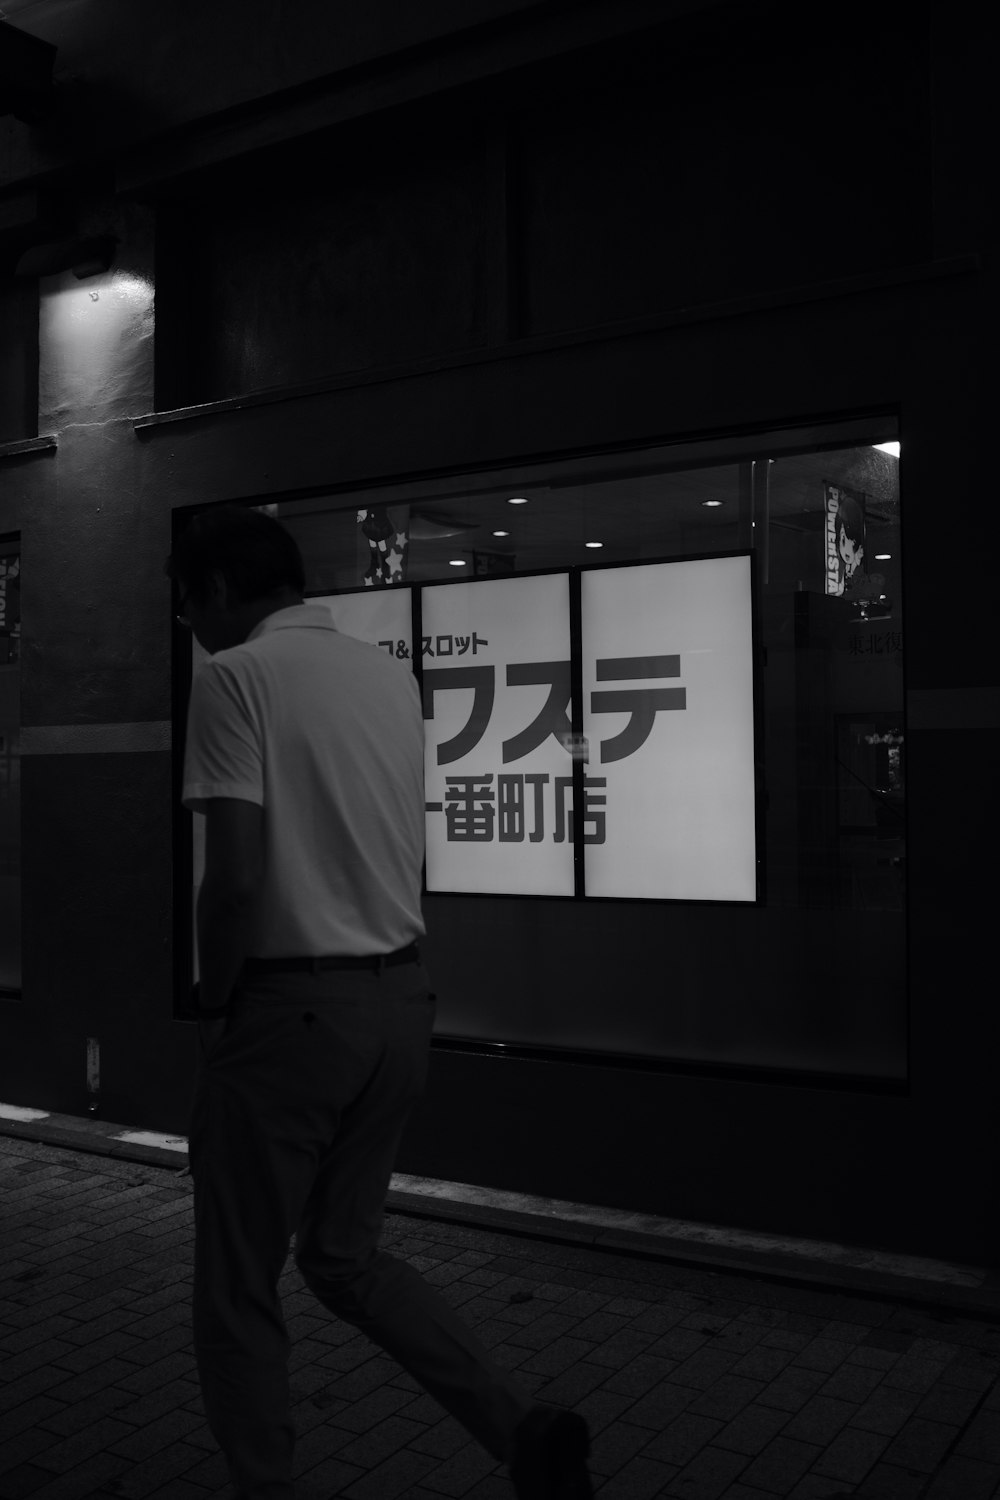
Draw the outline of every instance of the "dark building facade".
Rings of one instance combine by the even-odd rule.
[[[991,938],[999,696],[992,636],[997,523],[988,480],[986,391],[995,291],[984,50],[964,20],[940,3],[847,5],[823,25],[783,3],[522,3],[111,5],[11,0],[0,43],[0,1100],[183,1133],[194,1058],[187,995],[199,831],[176,803],[191,655],[162,567],[176,529],[203,505],[266,505],[300,540],[311,598],[421,674],[428,730],[427,956],[440,1000],[430,1089],[405,1138],[401,1171],[609,1207],[983,1262],[998,1242]]]

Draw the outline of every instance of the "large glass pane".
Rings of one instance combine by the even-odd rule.
[[[344,627],[365,635],[371,609],[349,601],[405,593],[424,617],[419,644],[399,626],[377,642],[427,672],[428,746],[443,785],[429,799],[428,915],[456,955],[451,984],[442,984],[441,1027],[450,1035],[522,1045],[893,1079],[905,1078],[905,747],[898,443],[893,418],[878,418],[586,457],[285,500],[270,507],[297,536],[306,560],[308,592],[340,609]],[[744,661],[732,683],[736,695],[753,690],[753,729],[720,729],[734,760],[718,766],[720,819],[754,801],[754,834],[724,852],[730,885],[643,887],[643,869],[699,868],[708,847],[704,819],[685,824],[682,798],[658,834],[642,823],[643,786],[659,788],[677,774],[676,714],[662,713],[614,790],[601,759],[613,721],[595,722],[608,662],[650,668],[637,688],[650,699],[685,685],[685,652],[708,650],[721,604],[694,630],[710,560],[752,558],[752,617],[743,628]],[[455,763],[452,777],[484,773],[463,807],[438,754],[476,719],[475,682],[451,695],[460,725],[444,712],[446,672],[457,667],[457,643],[489,638],[479,611],[500,582],[523,585],[524,601],[491,628],[516,632],[524,671],[574,656],[582,697],[568,706],[561,683],[493,678],[498,714],[501,689],[536,692],[533,723],[559,698],[543,751],[554,760],[524,776],[502,756],[527,725],[482,721],[480,740],[497,729],[496,764]],[[565,859],[572,812],[582,810],[592,883],[564,872],[554,884],[540,875],[539,846],[557,820],[556,794],[563,796]],[[580,592],[582,622],[565,642],[543,603],[556,576]],[[503,953],[489,972],[462,983],[463,947],[502,931]],[[588,633],[587,606],[617,574],[608,647]],[[439,879],[444,857],[463,839],[461,883]],[[462,667],[487,665],[489,655],[467,646]],[[687,567],[697,587],[686,604],[680,582]],[[619,978],[627,970],[643,977],[632,989]],[[739,866],[752,846],[754,868]]]

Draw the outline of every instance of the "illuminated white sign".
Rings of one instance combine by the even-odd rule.
[[[426,730],[427,890],[436,891],[572,895],[574,891],[572,825],[572,760],[563,742],[570,732],[570,643],[568,574],[550,574],[422,588],[422,659]]]
[[[573,896],[575,890],[573,750],[583,754],[583,893],[597,897],[748,901],[756,900],[755,775],[750,558],[738,556],[581,570],[582,744],[572,734],[572,656],[569,573],[504,577],[421,588],[421,657],[425,721],[426,886],[432,892]],[[330,608],[338,629],[413,663],[411,589],[388,589],[311,598]],[[200,820],[195,820],[196,881],[202,865]]]
[[[305,602],[310,605],[327,605],[337,628],[344,634],[377,646],[399,660],[412,659],[412,617],[410,588],[397,587],[328,596],[311,596]]]
[[[741,556],[584,571],[582,575],[582,645],[585,735],[590,747],[589,781],[600,790],[603,807],[600,839],[585,831],[585,883],[587,896],[753,901],[756,896],[753,670],[750,559]]]
[[[583,809],[584,889],[587,896],[750,901],[756,898],[753,672],[750,560],[744,556],[582,571],[581,580],[584,747]],[[570,895],[574,892],[571,667],[568,574],[554,574],[425,588],[422,597],[429,891]]]

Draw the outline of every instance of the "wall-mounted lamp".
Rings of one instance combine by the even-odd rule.
[[[109,235],[100,236],[79,237],[33,245],[23,252],[14,270],[17,277],[39,277],[57,274],[71,269],[78,280],[108,271],[113,263],[117,237]]]

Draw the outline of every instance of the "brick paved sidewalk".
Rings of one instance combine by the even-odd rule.
[[[502,1361],[540,1398],[585,1413],[594,1433],[592,1468],[601,1500],[823,1500],[848,1493],[869,1500],[991,1500],[1000,1494],[1000,1328],[956,1314],[934,1314],[846,1293],[806,1291],[724,1272],[705,1271],[394,1214],[386,1222],[386,1242],[441,1287]],[[0,1138],[0,1500],[203,1500],[228,1493],[225,1471],[203,1417],[188,1331],[193,1232],[190,1179],[177,1172],[11,1138]],[[446,1500],[513,1500],[504,1472],[385,1355],[317,1307],[292,1266],[281,1282],[291,1336],[299,1500]]]

